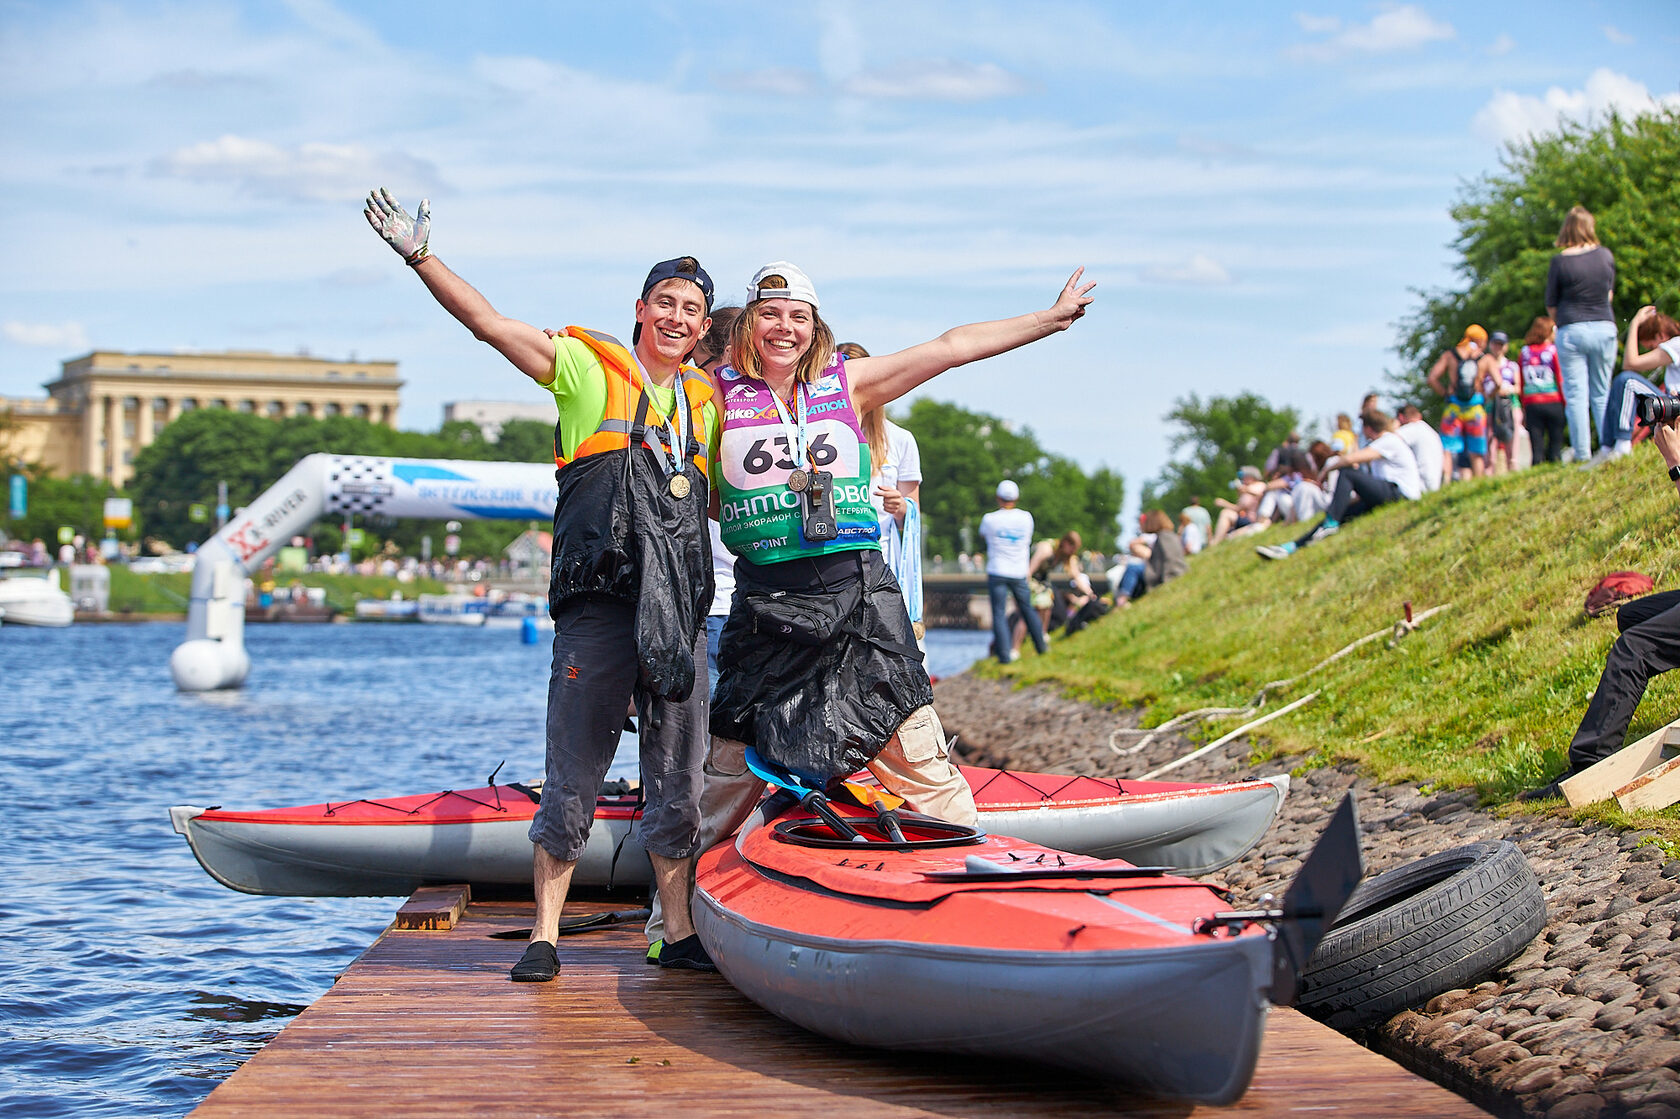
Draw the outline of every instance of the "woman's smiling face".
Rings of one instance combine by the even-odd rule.
[[[779,376],[793,376],[801,359],[810,349],[814,332],[814,313],[810,305],[800,300],[773,298],[765,300],[758,306],[752,334],[752,342],[765,372]]]

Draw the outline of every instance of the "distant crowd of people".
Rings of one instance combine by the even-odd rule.
[[[1669,393],[1658,381],[1680,358],[1680,324],[1651,305],[1640,308],[1628,322],[1620,371],[1615,377],[1617,338],[1611,302],[1615,280],[1614,258],[1597,240],[1593,214],[1575,206],[1562,224],[1543,295],[1546,313],[1532,318],[1514,357],[1509,334],[1473,323],[1432,363],[1425,380],[1442,401],[1439,426],[1429,424],[1418,405],[1409,403],[1391,415],[1373,392],[1362,401],[1357,419],[1341,413],[1331,436],[1304,447],[1292,433],[1262,466],[1242,466],[1232,484],[1234,497],[1216,497],[1217,517],[1208,531],[1198,523],[1207,516],[1198,499],[1180,513],[1179,532],[1186,554],[1233,537],[1257,532],[1275,523],[1318,521],[1294,541],[1257,547],[1260,556],[1277,561],[1337,531],[1346,521],[1390,502],[1416,499],[1451,482],[1571,460],[1593,466],[1626,455],[1647,430],[1635,424],[1637,398]],[[1595,427],[1600,447],[1590,454]]]

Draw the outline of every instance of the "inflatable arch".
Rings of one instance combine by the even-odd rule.
[[[324,454],[308,455],[231,520],[197,551],[185,641],[172,652],[169,669],[180,691],[208,691],[241,686],[251,664],[243,643],[245,575],[324,515],[373,514],[396,518],[552,520],[557,497],[552,464],[364,457]]]

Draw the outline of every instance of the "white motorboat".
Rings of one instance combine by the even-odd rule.
[[[430,594],[423,593],[418,596],[418,618],[422,623],[435,624],[448,624],[481,627],[485,625],[488,617],[490,604],[486,597],[460,593]]]
[[[74,621],[74,602],[62,588],[58,570],[53,568],[44,578],[14,575],[0,580],[0,611],[6,622],[16,625],[48,627],[67,627]]]

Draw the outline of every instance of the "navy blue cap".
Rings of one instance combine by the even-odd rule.
[[[663,281],[676,278],[694,282],[702,291],[708,312],[713,298],[714,286],[710,277],[692,256],[663,261],[655,265],[649,272],[642,288],[641,297],[644,301],[654,287]],[[692,272],[687,267],[688,262],[693,262]]]

